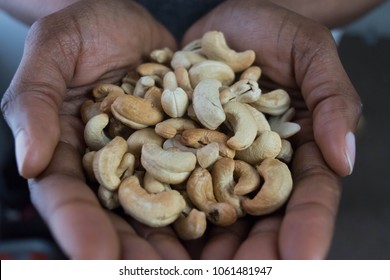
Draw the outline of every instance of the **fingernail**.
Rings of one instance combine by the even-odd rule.
[[[353,133],[352,132],[348,132],[346,135],[345,139],[346,141],[346,156],[349,166],[350,170],[349,175],[351,175],[353,171],[355,160],[356,146],[355,141],[355,137]]]
[[[15,137],[15,141],[16,159],[19,173],[22,174],[23,174],[23,168],[27,152],[28,148],[26,147],[28,146],[26,134],[24,130],[22,129],[23,130],[19,130]]]

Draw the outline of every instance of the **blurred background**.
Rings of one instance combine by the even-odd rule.
[[[354,173],[343,180],[343,193],[337,220],[336,231],[328,259],[390,259],[390,185],[385,176],[390,173],[389,164],[386,160],[390,158],[390,131],[387,122],[390,118],[390,1],[386,3],[359,20],[337,32],[337,37],[341,59],[364,104],[363,118],[357,138],[357,155]],[[53,241],[49,232],[29,201],[27,183],[17,175],[12,134],[1,116],[0,121],[0,259],[15,258],[26,259],[39,259],[62,258],[62,254]],[[29,29],[0,11],[0,98],[5,91],[16,70],[22,55],[25,37]]]

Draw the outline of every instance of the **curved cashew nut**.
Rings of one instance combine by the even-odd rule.
[[[251,113],[255,120],[257,128],[257,136],[261,135],[264,131],[270,131],[271,129],[271,128],[267,119],[264,114],[253,107],[251,105],[244,103],[244,105]]]
[[[226,115],[226,121],[231,128],[234,132],[234,136],[233,136],[227,141],[227,145],[231,148],[235,150],[243,150],[249,147],[254,141],[256,137],[257,133],[257,126],[252,114],[243,103],[232,101],[227,103],[223,107],[224,111]]]
[[[180,136],[178,135],[173,138],[170,138],[163,142],[163,149],[166,150],[172,150],[177,149],[184,152],[190,152],[196,155],[197,149],[192,148],[184,145],[180,142]]]
[[[105,186],[100,185],[98,189],[98,196],[99,200],[104,207],[111,210],[116,208],[120,206],[119,198],[118,197],[118,193],[116,190],[114,191],[109,190],[104,187]]]
[[[170,224],[178,218],[185,206],[184,198],[180,194],[180,193],[174,190],[170,190],[153,194],[149,194],[145,189],[141,187],[139,180],[135,175],[127,178],[120,184],[118,192],[120,203],[127,214],[144,224],[153,227],[161,227]]]
[[[259,191],[253,199],[246,199],[242,201],[242,206],[250,215],[264,215],[272,212],[276,210],[284,204],[288,198],[292,190],[293,183],[290,171],[287,165],[276,159],[265,159],[257,168],[260,175],[264,178],[264,182]]]
[[[262,72],[261,68],[257,66],[251,66],[244,70],[241,74],[239,80],[247,80],[256,81],[256,82],[260,79]]]
[[[219,147],[219,152],[221,156],[225,157],[234,158],[236,151],[232,149],[227,145],[227,141],[229,140],[229,136],[219,131],[200,128],[193,129],[188,129],[183,131],[179,139],[182,144],[192,147],[196,148],[200,148],[206,145],[214,142],[218,143]]]
[[[185,118],[170,118],[159,123],[155,126],[155,130],[157,134],[167,139],[172,138],[176,135],[187,129],[190,129],[197,128],[196,124],[193,120]]]
[[[192,240],[202,237],[206,229],[207,225],[207,221],[205,213],[196,209],[197,208],[192,208],[189,213],[181,214],[178,218],[173,224],[174,229],[178,236],[183,240]]]
[[[247,162],[252,165],[259,164],[263,160],[267,158],[274,158],[280,153],[281,147],[281,139],[279,135],[275,132],[271,131],[266,131],[257,137],[251,146],[244,150],[237,151],[236,158]]]
[[[156,49],[151,52],[150,57],[152,60],[160,64],[166,64],[170,62],[174,53],[173,52],[170,48],[166,47],[161,49]]]
[[[144,97],[144,96],[148,89],[154,86],[155,86],[155,80],[150,76],[144,76],[140,78],[136,83],[133,93],[134,96]]]
[[[256,101],[261,95],[261,90],[259,87],[257,82],[250,80],[244,79],[238,81],[229,87],[225,88],[226,89],[221,90],[220,95],[221,103],[224,104],[230,101],[236,101],[244,103],[251,103]]]
[[[170,68],[162,64],[150,62],[148,62],[139,65],[136,70],[139,75],[144,76],[158,76],[161,78],[163,78],[165,74],[171,70]]]
[[[233,159],[227,158],[222,158],[215,162],[212,168],[211,173],[214,193],[215,197],[218,202],[225,202],[233,206],[237,213],[237,217],[242,217],[246,214],[241,207],[241,202],[242,198],[234,193],[234,188],[236,184],[234,179],[234,175],[235,163]]]
[[[206,145],[196,150],[196,155],[199,165],[203,168],[207,168],[211,166],[220,158],[219,151],[219,144],[215,142]]]
[[[219,202],[215,199],[213,191],[212,178],[210,172],[206,169],[198,167],[192,173],[187,182],[187,192],[190,199],[193,204],[199,209],[205,213],[208,220],[216,225],[225,226],[233,224],[237,219],[237,213],[233,206],[225,202]]]
[[[101,102],[95,102],[92,100],[88,99],[83,102],[80,108],[80,112],[81,118],[84,124],[85,124],[93,117],[102,113],[102,112],[100,109]]]
[[[162,121],[165,115],[157,108],[153,106],[152,102],[146,99],[139,97],[131,95],[121,95],[114,101],[111,107],[112,114],[119,120],[123,123],[135,129],[139,129],[154,125]]]
[[[256,169],[256,168],[244,161],[238,160],[234,160],[234,178],[238,178],[236,184],[234,188],[233,193],[237,195],[245,195],[255,190],[259,187],[261,180],[260,176]]]
[[[116,85],[112,84],[102,84],[98,86],[94,88],[93,87],[92,93],[95,98],[96,101],[102,101],[109,93],[116,92],[117,94],[124,93],[123,89],[120,87]]]
[[[96,151],[89,151],[84,154],[82,160],[83,170],[85,171],[87,179],[93,182],[93,181],[97,181],[96,180],[93,169],[93,160],[96,153]]]
[[[164,86],[164,90],[161,97],[161,103],[165,113],[174,118],[178,117],[182,117],[186,112],[189,104],[189,99],[187,94],[182,88],[178,87],[175,74],[171,71],[165,75],[163,80]]]
[[[124,171],[128,168],[124,162],[128,162],[129,160],[128,156],[124,157],[126,156],[128,147],[127,146],[126,140],[118,136],[113,139],[104,147],[98,151],[96,153],[93,160],[93,168],[95,176],[98,182],[106,188],[111,191],[117,189],[121,181],[122,176]]]
[[[150,173],[153,177],[162,182],[170,184],[178,184],[183,182],[190,176],[191,172],[195,167],[196,163],[196,156],[192,153],[188,152],[174,151],[164,150],[158,145],[151,143],[145,143],[142,148],[141,157],[141,162],[146,171]]]
[[[255,53],[253,50],[249,50],[241,52],[237,52],[234,50],[228,47],[223,33],[218,31],[209,31],[204,34],[202,38],[201,44],[202,52],[210,59],[215,60],[222,61],[228,65],[232,68],[234,72],[240,72],[252,65],[255,59]]]
[[[155,179],[149,172],[145,172],[143,179],[143,185],[145,190],[149,193],[157,193],[169,190],[171,189],[169,184],[163,183]]]
[[[192,99],[193,91],[193,90],[187,69],[183,67],[177,67],[174,71],[176,78],[178,86],[184,90],[187,94],[190,100]]]
[[[105,113],[109,114],[111,111],[111,106],[112,104],[118,96],[125,94],[123,90],[122,91],[116,90],[117,91],[112,91],[107,94],[102,100],[100,106],[100,110]]]
[[[92,150],[98,150],[102,148],[109,143],[111,139],[107,137],[105,133],[104,132],[105,127],[108,125],[109,121],[109,117],[106,113],[102,113],[100,114],[95,116],[90,119],[86,124],[84,130],[84,138],[87,146]]]
[[[219,61],[210,60],[206,60],[193,65],[188,71],[192,87],[194,88],[198,85],[200,81],[207,79],[214,79],[220,81],[222,85],[228,86],[232,84],[235,78],[235,75],[232,69],[228,65],[224,63]]]
[[[146,128],[134,131],[127,139],[128,151],[131,153],[139,160],[140,158],[142,146],[146,143],[154,143],[160,146],[162,146],[164,141],[164,138],[158,135],[153,128],[149,127]]]
[[[267,93],[263,93],[255,102],[250,103],[253,107],[262,112],[273,116],[277,116],[282,114],[287,111],[290,107],[291,100],[288,94],[285,90],[281,89],[277,89]]]
[[[290,121],[293,117],[295,114],[295,109],[292,107],[289,109],[283,114],[279,116],[271,116],[268,121],[271,128],[271,129],[279,134],[281,138],[288,138],[300,131],[301,128],[299,124],[291,122]]]
[[[197,118],[205,127],[209,129],[214,130],[221,124],[225,121],[226,116],[221,104],[219,96],[219,88],[221,87],[221,83],[217,80],[213,79],[206,79],[199,82],[199,83],[195,88],[193,94],[193,108],[195,112]]]
[[[284,139],[281,140],[282,145],[281,146],[281,150],[279,154],[278,154],[276,158],[286,163],[288,163],[291,161],[293,154],[293,149],[291,144],[288,140]]]
[[[181,50],[181,51],[176,51],[172,58],[171,63],[171,67],[174,69],[181,67],[188,69],[193,65],[200,62],[205,61],[207,58],[202,55],[198,52]]]

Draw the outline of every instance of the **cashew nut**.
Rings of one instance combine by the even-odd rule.
[[[192,87],[195,88],[199,83],[201,81],[205,79],[215,79],[221,82],[222,85],[228,86],[232,84],[234,80],[235,76],[233,70],[229,66],[224,63],[219,61],[210,60],[206,60],[193,65],[188,71]]]
[[[149,172],[145,172],[143,179],[143,185],[145,189],[148,193],[157,193],[169,190],[171,189],[169,185],[170,184],[163,183],[155,179]]]
[[[207,168],[211,166],[220,158],[219,151],[219,144],[215,142],[206,145],[196,150],[196,155],[199,165],[203,168]]]
[[[221,124],[225,121],[226,116],[223,108],[219,98],[219,89],[221,85],[220,81],[213,79],[206,79],[199,82],[195,88],[193,94],[193,108],[195,112],[197,118],[205,127],[209,129],[214,130]]]
[[[264,215],[273,212],[284,204],[288,198],[292,190],[293,183],[290,171],[286,164],[276,159],[265,159],[257,168],[260,175],[264,178],[264,182],[259,191],[253,199],[244,199],[242,202],[242,206],[246,212],[252,215]]]
[[[192,147],[196,148],[200,148],[206,145],[214,142],[218,143],[219,147],[219,152],[221,156],[225,157],[234,158],[236,151],[232,149],[227,145],[227,141],[229,140],[229,136],[219,131],[214,130],[210,130],[202,128],[197,128],[193,129],[188,129],[183,131],[179,139],[182,144]]]
[[[290,106],[290,98],[288,94],[285,90],[281,89],[277,89],[267,93],[263,93],[255,102],[250,103],[253,107],[262,112],[270,115],[275,116],[283,114]]]
[[[118,199],[118,194],[117,190],[113,191],[106,189],[104,186],[100,185],[98,189],[98,196],[99,200],[104,207],[111,210],[116,208],[120,206],[119,197]]]
[[[116,85],[112,84],[101,84],[93,89],[92,93],[95,98],[96,101],[102,101],[109,93],[114,92],[120,93],[124,93],[123,89],[120,87]]]
[[[281,138],[288,138],[300,131],[301,128],[299,124],[291,122],[290,121],[293,117],[295,113],[295,109],[291,107],[290,109],[289,109],[283,114],[279,116],[271,116],[268,121],[271,128],[271,129],[279,134]]]
[[[231,137],[227,142],[228,146],[235,150],[243,150],[249,147],[254,141],[256,137],[257,133],[257,126],[252,114],[243,103],[232,101],[227,103],[223,107],[224,111],[226,115],[226,121],[231,128],[234,132],[234,136]]]
[[[161,103],[165,113],[174,118],[178,117],[182,117],[186,112],[187,108],[189,104],[189,99],[187,94],[182,88],[178,87],[175,74],[171,71],[166,73],[163,80],[164,86],[164,90],[161,97]]]
[[[238,81],[229,87],[225,88],[221,90],[220,95],[221,103],[224,104],[230,101],[236,101],[244,103],[251,103],[257,101],[261,94],[261,91],[259,87],[257,82],[251,80],[243,79]]]
[[[234,72],[240,72],[252,65],[255,59],[255,53],[253,50],[249,50],[242,52],[237,52],[229,47],[228,47],[223,33],[218,31],[209,31],[204,34],[202,38],[201,45],[202,52],[206,55],[205,56],[212,60],[222,61],[228,65],[232,68]]]
[[[162,121],[164,117],[163,113],[158,108],[154,107],[150,101],[143,98],[131,95],[120,95],[114,102],[111,107],[112,112],[115,117],[123,123],[135,129],[139,129],[154,125]]]
[[[233,175],[235,167],[235,163],[233,159],[227,158],[222,158],[215,162],[212,168],[211,173],[214,193],[215,197],[218,202],[225,202],[233,206],[237,213],[237,217],[243,217],[245,214],[241,207],[241,201],[242,197],[235,194],[234,189],[236,183]]]
[[[206,169],[198,167],[192,173],[187,182],[187,192],[190,199],[193,204],[199,209],[205,213],[208,220],[216,225],[225,226],[233,224],[237,219],[237,213],[233,206],[227,203],[223,202],[219,202],[215,199],[213,190],[212,179],[210,172]]]
[[[174,53],[173,52],[170,48],[166,47],[165,48],[153,50],[150,55],[151,59],[156,62],[162,64],[166,64],[170,62]]]
[[[173,224],[174,229],[180,239],[185,240],[193,240],[199,238],[204,235],[207,225],[207,221],[205,213],[196,209],[197,208],[192,208],[189,213],[182,213],[178,218]]]
[[[247,162],[252,165],[259,164],[263,160],[267,158],[274,158],[280,153],[281,147],[281,139],[279,135],[275,132],[271,131],[266,131],[257,137],[251,146],[244,150],[237,151],[236,158]]]
[[[164,142],[164,138],[158,135],[153,128],[149,127],[146,128],[134,131],[127,139],[128,151],[131,153],[139,160],[140,158],[142,146],[146,143],[154,143],[160,146],[162,146],[163,142]]]
[[[247,104],[244,103],[244,106],[250,111],[252,115],[255,120],[257,128],[257,136],[261,135],[264,131],[270,131],[271,129],[271,128],[267,119],[264,114],[253,107],[251,105]]]
[[[145,143],[142,148],[141,157],[141,162],[146,171],[150,173],[153,177],[162,182],[170,184],[178,184],[183,182],[190,176],[191,172],[195,167],[196,163],[196,157],[193,153],[187,152],[177,151],[163,150],[160,146],[153,143]]]
[[[191,51],[187,51],[181,50],[182,51],[177,51],[173,56],[171,62],[171,67],[174,69],[181,67],[188,69],[193,65],[200,62],[205,61],[207,58],[200,54],[196,52]]]
[[[159,135],[167,139],[172,138],[179,133],[187,129],[197,128],[197,126],[195,122],[190,119],[184,118],[171,118],[163,121],[159,123],[155,126],[155,132]]]
[[[81,106],[80,109],[80,115],[83,122],[85,124],[93,117],[102,113],[100,109],[101,102],[94,102],[93,100],[87,99],[89,100],[84,101]]]
[[[102,113],[100,114],[95,116],[90,119],[86,124],[84,130],[84,138],[87,146],[92,150],[98,150],[102,148],[110,142],[110,138],[107,137],[104,131],[105,127],[108,125],[109,121],[109,117],[106,113]]]
[[[170,68],[162,64],[150,62],[151,63],[144,63],[139,65],[136,70],[139,75],[144,76],[153,76],[155,75],[161,77],[159,78],[163,78],[165,74],[171,70]]]
[[[125,170],[129,168],[128,164],[124,164],[124,162],[128,162],[132,160],[130,160],[127,151],[128,147],[126,142],[123,138],[118,136],[113,139],[104,147],[98,151],[96,153],[93,160],[93,168],[95,176],[98,182],[106,188],[112,191],[118,188],[121,181],[121,178]]]
[[[261,68],[257,66],[251,66],[244,70],[241,74],[239,80],[249,80],[256,81],[256,82],[260,79],[262,72]]]
[[[145,189],[141,187],[139,180],[135,175],[127,178],[120,184],[118,192],[120,203],[125,211],[127,213],[132,217],[142,223],[152,227],[161,227],[170,224],[178,218],[185,206],[185,201],[178,191],[172,190],[165,191],[154,194],[149,194]]]

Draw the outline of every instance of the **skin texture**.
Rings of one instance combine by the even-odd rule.
[[[296,120],[303,128],[292,140],[295,151],[292,167],[294,187],[290,200],[284,209],[268,216],[242,219],[232,226],[224,228],[211,226],[201,239],[188,242],[180,242],[170,227],[151,229],[129,218],[122,218],[101,208],[92,190],[86,185],[81,165],[83,127],[78,114],[78,108],[91,88],[99,83],[116,81],[153,49],[166,46],[176,49],[176,44],[171,35],[141,7],[129,1],[84,0],[37,21],[30,30],[23,59],[2,101],[2,111],[14,134],[19,171],[29,182],[32,202],[47,223],[58,243],[70,259],[187,259],[191,258],[214,259],[320,259],[326,257],[332,238],[341,190],[340,177],[349,174],[351,170],[346,154],[347,148],[345,138],[348,132],[354,132],[361,110],[360,101],[339,60],[336,47],[328,30],[321,25],[266,1],[226,1],[197,22],[186,33],[183,44],[200,37],[206,31],[216,29],[223,31],[230,46],[236,50],[254,49],[256,53],[256,64],[262,68],[265,79],[263,86],[283,87],[290,93],[297,112]],[[243,37],[242,29],[248,31]]]

